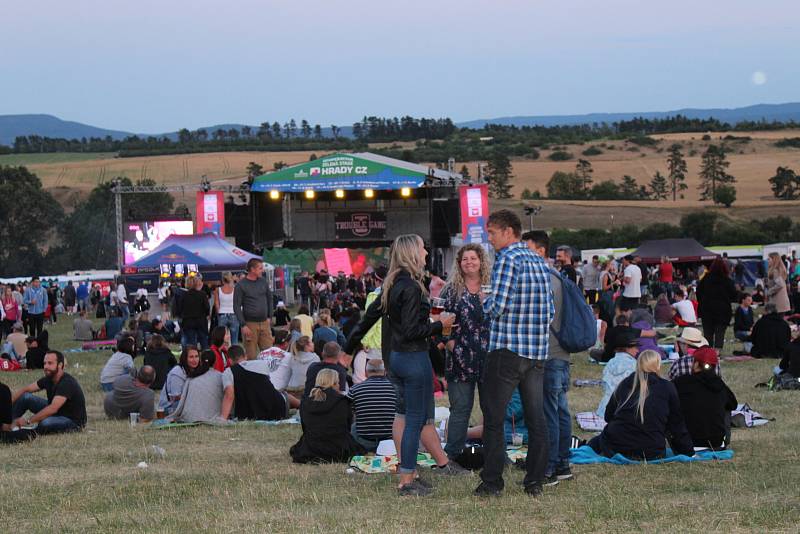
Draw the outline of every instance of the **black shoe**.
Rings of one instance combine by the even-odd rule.
[[[525,493],[533,497],[537,497],[541,496],[543,492],[543,486],[539,483],[535,483],[525,487]]]
[[[432,493],[432,489],[421,485],[417,479],[411,482],[400,487],[398,491],[399,496],[419,496],[417,497],[427,496]]]
[[[460,465],[456,462],[451,460],[443,466],[436,466],[432,468],[432,472],[444,475],[457,476],[463,476],[473,474],[470,470],[466,469]]]
[[[502,490],[494,488],[482,482],[474,491],[474,495],[481,497],[500,497],[502,493]]]
[[[555,486],[559,484],[559,480],[555,474],[551,474],[553,475],[546,476],[542,483],[543,486],[551,487]]]
[[[424,487],[429,489],[433,489],[433,485],[432,484],[421,477],[418,477],[413,481]]]
[[[574,475],[569,467],[561,468],[556,470],[555,474],[558,480],[561,481],[571,480],[574,479]]]

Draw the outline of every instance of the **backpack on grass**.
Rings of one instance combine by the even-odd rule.
[[[583,293],[577,285],[561,273],[551,268],[550,272],[558,277],[561,283],[562,293],[561,328],[557,332],[551,325],[550,329],[563,349],[569,353],[581,352],[589,349],[596,343],[597,335],[596,321],[591,307],[587,304]]]

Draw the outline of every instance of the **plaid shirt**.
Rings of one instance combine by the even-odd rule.
[[[529,250],[525,244],[517,241],[497,252],[492,274],[492,294],[483,302],[484,311],[491,320],[489,351],[506,348],[522,357],[537,360],[547,359],[548,349],[549,326],[554,314],[554,307],[548,266],[538,255]]]
[[[685,355],[674,362],[669,369],[668,377],[671,381],[682,375],[689,375],[693,373],[692,369],[694,361],[692,355]],[[721,376],[721,371],[718,363],[715,367],[715,372],[717,376]]]

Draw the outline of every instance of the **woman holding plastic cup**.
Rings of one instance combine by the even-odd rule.
[[[491,270],[487,254],[481,246],[476,244],[467,244],[459,249],[447,284],[441,294],[445,300],[444,309],[455,313],[455,325],[450,336],[444,333],[446,345],[445,376],[447,380],[450,414],[445,451],[452,460],[463,452],[473,406],[476,385],[480,396],[483,369],[486,358],[489,338],[489,322],[482,309],[482,301],[490,280]]]
[[[398,472],[400,476],[399,494],[420,496],[430,494],[432,488],[416,479],[416,461],[421,434],[424,427],[433,423],[433,371],[429,355],[429,343],[432,336],[441,334],[444,327],[453,327],[454,316],[441,318],[437,315],[430,315],[431,309],[426,288],[422,283],[427,253],[421,238],[416,235],[403,235],[396,238],[391,248],[389,271],[385,279],[380,297],[380,306],[391,335],[389,364],[391,371],[391,377],[398,390],[398,419],[404,419]],[[443,473],[458,469],[445,462]]]

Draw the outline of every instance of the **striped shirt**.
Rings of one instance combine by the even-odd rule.
[[[392,435],[392,427],[396,411],[397,400],[396,391],[393,385],[387,378],[379,376],[373,376],[362,382],[353,386],[346,395],[352,399],[355,415],[356,430],[359,437],[371,440],[391,439]]]
[[[554,316],[554,306],[548,267],[542,258],[528,249],[526,245],[520,242],[515,242],[497,252],[491,279],[492,289],[491,294],[483,303],[484,311],[492,321],[490,333],[489,350],[507,349],[522,357],[537,360],[545,360],[548,355],[549,326]]]

